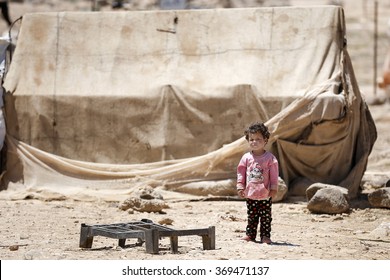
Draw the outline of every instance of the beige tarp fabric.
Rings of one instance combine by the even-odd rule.
[[[330,6],[237,9],[91,13],[55,13],[29,14],[24,16],[17,46],[10,69],[6,77],[7,169],[2,179],[3,185],[9,191],[0,193],[1,197],[42,196],[62,198],[120,200],[135,187],[145,185],[170,189],[187,182],[235,178],[236,163],[247,148],[244,138],[240,138],[245,127],[255,120],[267,121],[272,133],[270,148],[279,157],[282,175],[288,184],[296,177],[304,176],[317,181],[341,184],[349,189],[352,196],[356,195],[368,156],[376,137],[375,127],[359,92],[344,43],[345,28],[342,8]]]

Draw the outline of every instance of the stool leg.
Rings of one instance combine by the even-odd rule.
[[[80,248],[91,248],[92,246],[93,240],[93,236],[91,233],[91,228],[85,224],[81,224],[80,240],[79,245]]]
[[[208,228],[208,234],[206,235],[202,235],[202,239],[203,247],[204,250],[211,250],[215,249],[215,228],[216,227],[212,226]]]
[[[173,253],[178,253],[178,236],[172,236],[170,237],[171,251]]]
[[[126,239],[119,239],[118,242],[118,246],[122,248],[126,247],[125,246]]]
[[[146,252],[149,253],[154,254],[158,254],[159,252],[159,234],[157,229],[153,229],[149,230],[145,230],[145,242]]]
[[[142,246],[144,242],[145,241],[141,238],[138,238],[136,244],[136,246]]]

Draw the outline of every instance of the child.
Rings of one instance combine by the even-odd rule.
[[[237,186],[238,196],[246,198],[248,221],[246,229],[246,236],[242,239],[246,241],[255,241],[257,233],[257,228],[260,220],[260,233],[261,243],[269,244],[272,242],[270,238],[271,234],[271,224],[272,218],[271,214],[272,198],[276,195],[278,187],[278,162],[275,156],[271,153],[265,150],[265,145],[267,144],[270,134],[267,127],[262,123],[253,123],[245,132],[245,137],[249,144],[251,151],[244,154],[241,159],[237,167]]]

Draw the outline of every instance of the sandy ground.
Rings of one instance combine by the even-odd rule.
[[[286,260],[309,260],[313,259],[330,260],[390,260],[390,238],[378,238],[374,233],[380,224],[390,222],[389,210],[354,207],[349,214],[335,215],[314,215],[309,213],[304,202],[277,203],[273,205],[273,225],[272,236],[274,243],[270,245],[241,241],[246,225],[246,216],[245,203],[240,201],[231,202],[213,201],[169,203],[170,208],[166,210],[166,214],[146,213],[129,214],[119,209],[116,204],[81,203],[69,201],[45,202],[34,200],[2,202],[0,221],[2,227],[0,255],[1,259],[24,260],[28,259],[113,260],[139,259],[144,260],[171,260],[175,259],[186,260],[244,260],[263,259]],[[201,236],[187,236],[179,237],[179,254],[170,253],[169,237],[160,240],[160,254],[146,254],[144,246],[135,246],[136,239],[128,239],[125,248],[119,247],[116,239],[96,236],[91,249],[79,248],[80,229],[81,223],[94,224],[107,224],[138,221],[145,218],[150,219],[157,223],[167,219],[173,220],[171,227],[178,229],[204,228],[211,226],[216,226],[216,250],[203,250]]]
[[[272,245],[240,241],[246,227],[246,210],[244,201],[169,201],[169,208],[165,210],[165,214],[136,212],[132,214],[119,209],[117,203],[93,203],[70,201],[55,201],[47,202],[35,200],[7,201],[0,201],[0,222],[1,226],[0,243],[0,260],[27,260],[31,259],[48,260],[126,260],[130,259],[167,260],[236,260],[263,259],[286,260],[310,260],[314,259],[327,260],[390,260],[390,236],[378,235],[378,229],[382,223],[390,223],[390,210],[370,208],[364,196],[359,200],[353,202],[350,213],[339,215],[316,215],[308,212],[305,199],[294,199],[273,205]],[[118,247],[117,240],[104,237],[95,237],[92,249],[79,248],[80,229],[82,222],[91,225],[138,221],[145,218],[149,219],[157,223],[172,220],[170,227],[177,229],[202,228],[212,226],[216,226],[216,250],[202,250],[202,239],[198,236],[189,236],[179,237],[179,254],[171,254],[169,238],[160,239],[160,254],[146,254],[144,246],[135,246],[135,239],[128,239],[125,248]],[[370,110],[376,122],[379,137],[369,159],[368,172],[390,174],[389,158],[390,134],[388,130],[390,122],[390,103],[378,105],[370,105]],[[47,5],[35,6],[30,4],[11,3],[11,14],[23,13],[29,9],[35,11],[40,7],[49,9]],[[364,88],[368,97],[373,98],[371,86],[365,82]],[[59,1],[47,1],[58,5],[53,7],[58,10]],[[360,67],[357,73],[365,73]],[[68,1],[62,1],[68,5]]]

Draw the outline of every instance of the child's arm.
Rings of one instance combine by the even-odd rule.
[[[270,167],[270,178],[270,194],[269,194],[273,199],[276,195],[278,190],[278,180],[279,174],[278,163],[276,159],[274,159],[274,160]]]
[[[246,158],[245,160],[243,156],[237,167],[237,184],[236,186],[239,196],[243,197],[245,195],[243,194],[246,184],[246,170],[247,168],[246,163]]]

